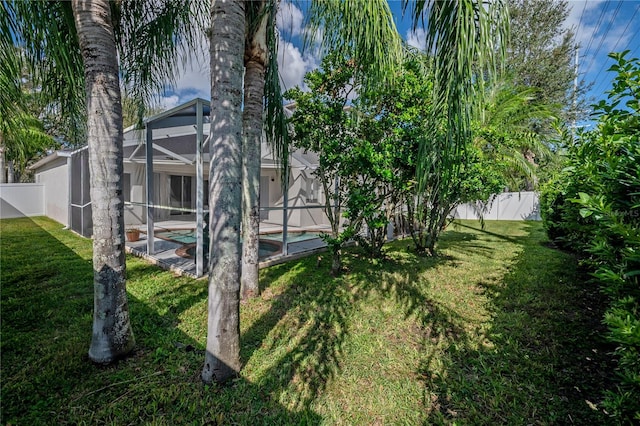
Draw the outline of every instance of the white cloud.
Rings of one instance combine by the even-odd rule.
[[[171,95],[169,96],[164,96],[159,99],[158,106],[164,110],[167,110],[177,106],[184,102],[180,101],[180,97],[176,95]]]
[[[320,62],[317,47],[308,49],[308,52],[302,53],[300,48],[287,39],[304,35],[304,16],[301,9],[288,0],[282,0],[277,15],[277,24],[280,34],[277,58],[283,91],[298,86],[305,90],[307,89],[303,82],[304,75],[318,66]],[[185,68],[176,79],[175,83],[170,91],[173,96],[160,97],[162,106],[171,107],[188,101],[196,97],[210,99],[210,72],[208,40],[203,36],[199,48],[192,52],[186,53]],[[173,104],[177,95],[177,103]],[[282,37],[286,35],[286,40]]]
[[[283,91],[294,87],[298,86],[305,90],[307,89],[303,82],[304,75],[318,66],[319,60],[315,57],[311,55],[303,55],[298,47],[295,46],[290,42],[280,39],[278,47],[278,64]]]
[[[211,91],[211,83],[208,56],[206,62],[196,62],[190,61],[186,68],[175,81],[175,90],[180,93],[181,102],[186,102],[196,97],[198,97],[209,100]]]
[[[610,60],[605,56],[612,50],[620,51],[628,48],[632,33],[632,31],[624,32],[629,19],[625,14],[625,7],[616,12],[616,6],[606,5],[607,1],[569,1],[570,12],[564,26],[575,31],[576,41],[580,47],[581,67],[581,73],[596,71],[601,68],[601,64]],[[623,2],[622,7],[627,5]]]
[[[583,50],[586,48],[591,38],[593,37],[600,11],[600,7],[604,1],[595,0],[589,1],[573,1],[569,2],[569,14],[565,22],[565,27],[574,31],[576,36],[576,40]]]
[[[426,49],[426,34],[424,28],[418,28],[414,31],[410,29],[407,30],[406,37],[407,44],[420,50],[423,51]]]
[[[206,99],[210,99],[211,83],[210,76],[209,43],[207,38],[203,35],[200,39],[199,46],[195,49],[185,53],[182,62],[184,64],[183,68],[177,77],[173,89],[180,97],[180,103],[186,102],[196,97]]]
[[[303,29],[304,17],[302,11],[297,6],[293,5],[290,1],[284,0],[280,4],[276,17],[276,23],[281,32],[284,32],[291,36],[296,36],[302,34]]]

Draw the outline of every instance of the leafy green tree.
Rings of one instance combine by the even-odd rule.
[[[428,162],[421,172],[426,183],[416,189],[407,203],[410,231],[417,250],[435,256],[436,244],[451,212],[455,207],[462,203],[488,199],[490,195],[500,191],[504,186],[504,182],[492,163],[473,144],[470,139],[464,146],[450,146],[444,136],[438,134],[435,138],[431,137],[428,141],[421,141],[422,146],[429,146]]]
[[[505,70],[513,79],[513,84],[535,89],[534,96],[543,104],[556,107],[555,114],[570,122],[586,115],[584,96],[586,88],[582,83],[576,95],[573,89],[575,76],[574,61],[576,52],[575,35],[571,29],[567,29],[564,25],[569,13],[570,2],[558,0],[507,0],[511,25],[509,45],[505,59]],[[531,129],[541,132],[552,131],[548,122],[537,122],[538,126]]]
[[[490,79],[496,75],[496,69],[504,53],[508,26],[507,11],[503,2],[493,2],[489,4],[476,0],[467,0],[456,2],[446,2],[431,0],[418,0],[414,2],[403,0],[404,7],[409,10],[415,28],[420,24],[426,25],[426,50],[433,53],[434,87],[432,94],[433,106],[429,119],[428,129],[434,133],[443,120],[448,121],[447,144],[462,145],[470,138],[471,124],[471,111],[468,100],[477,98],[475,82],[484,80],[476,77],[482,75]],[[367,88],[389,79],[402,61],[402,45],[386,2],[377,1],[359,2],[344,2],[336,0],[313,3],[309,10],[310,35],[322,28],[321,51],[334,53],[342,57],[352,57],[357,72],[366,77],[359,78]],[[419,172],[429,166],[429,157],[422,151],[417,158],[418,174],[418,184],[425,185],[428,173]]]
[[[405,157],[398,157],[406,153],[385,130],[383,123],[378,117],[364,115],[361,109],[353,111],[358,115],[356,123],[358,136],[351,155],[347,158],[348,168],[352,170],[355,178],[349,181],[345,215],[350,224],[362,222],[364,228],[361,232],[354,235],[354,239],[360,244],[371,257],[379,258],[383,256],[382,248],[387,238],[387,227],[397,206],[397,202],[400,198],[398,190],[402,177],[399,169],[403,166]]]
[[[372,128],[361,131],[369,138],[378,136],[374,152],[378,157],[375,166],[369,166],[368,170],[375,170],[377,188],[363,191],[363,196],[371,201],[377,195],[381,195],[382,206],[364,217],[369,235],[364,240],[360,238],[360,243],[370,250],[372,254],[378,256],[386,237],[386,225],[391,222],[400,230],[406,223],[405,210],[406,202],[416,188],[416,165],[420,139],[424,133],[424,124],[430,118],[433,84],[428,67],[428,56],[410,51],[401,68],[396,71],[392,84],[382,85],[374,89],[367,90],[357,101],[359,113],[367,117]]]
[[[129,353],[135,344],[130,325],[126,292],[122,182],[122,130],[121,81],[139,99],[157,92],[164,86],[167,77],[174,75],[179,64],[176,46],[183,40],[189,46],[200,29],[198,7],[189,1],[164,1],[151,3],[132,1],[112,3],[105,0],[80,0],[72,2],[3,2],[2,22],[12,31],[2,34],[22,46],[33,67],[37,68],[43,95],[55,102],[60,113],[86,128],[89,154],[93,224],[94,312],[93,335],[88,355],[93,362],[108,363]]]
[[[386,158],[393,158],[393,163],[388,169],[393,177],[387,182],[393,190],[387,205],[392,207],[401,206],[407,210],[409,229],[417,249],[435,254],[435,245],[451,211],[460,203],[485,199],[493,192],[499,192],[504,184],[492,159],[467,140],[463,146],[451,145],[444,135],[449,121],[443,119],[440,125],[441,132],[433,138],[433,132],[428,128],[433,112],[433,76],[430,71],[430,57],[416,54],[405,62],[403,70],[396,75],[394,83],[366,94],[362,102],[369,110],[369,114],[375,117],[378,124],[385,129],[385,142],[393,154],[385,153]],[[418,162],[423,162],[427,159],[431,162],[429,168],[423,169],[421,177],[426,180],[422,186],[417,185]],[[418,149],[426,158],[417,158]]]
[[[343,245],[359,231],[360,223],[352,220],[343,227],[342,215],[353,175],[350,161],[357,146],[357,135],[352,113],[347,107],[351,95],[355,93],[354,80],[354,66],[352,61],[347,61],[336,55],[327,55],[322,62],[322,70],[315,70],[305,75],[305,81],[311,92],[304,92],[299,88],[290,89],[283,95],[296,103],[296,109],[290,120],[293,128],[293,146],[314,152],[319,155],[319,166],[313,173],[321,183],[325,197],[324,209],[331,226],[331,235],[325,238],[332,253],[332,263],[331,272],[335,275],[341,271],[341,252]]]

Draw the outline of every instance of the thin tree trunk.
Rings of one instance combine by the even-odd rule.
[[[223,382],[237,375],[240,369],[240,344],[239,309],[241,252],[240,245],[240,230],[242,199],[242,84],[245,25],[244,2],[224,0],[212,0],[210,45],[212,89],[211,95],[210,198],[210,249],[208,313],[208,328],[205,361],[201,377],[204,382]]]
[[[259,295],[259,241],[260,201],[259,197],[260,187],[261,151],[263,115],[263,101],[265,78],[265,69],[267,58],[266,33],[268,14],[258,14],[260,21],[255,33],[251,35],[245,47],[244,108],[243,121],[243,246],[241,288],[241,294],[243,299]],[[259,9],[261,13],[264,9],[266,2],[262,1]]]
[[[92,342],[89,351],[89,358],[96,363],[109,363],[130,353],[136,344],[130,324],[126,288],[126,274],[124,244],[124,203],[122,191],[123,159],[123,142],[122,113],[118,65],[109,0],[74,0],[72,4],[85,70],[89,162],[90,172],[90,190],[92,205],[93,233],[94,303]]]
[[[336,176],[334,184],[334,196],[333,217],[333,221],[331,222],[332,230],[332,235],[335,240],[339,237],[341,214],[340,191],[340,178]],[[334,247],[332,254],[332,264],[330,272],[332,276],[338,276],[342,270],[341,249],[341,243],[339,247]]]
[[[16,183],[15,165],[14,161],[10,159],[7,163],[7,183]]]
[[[3,142],[2,134],[0,132],[0,184],[5,183],[6,183],[5,158],[5,155],[6,151]]]

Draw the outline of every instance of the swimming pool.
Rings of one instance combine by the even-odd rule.
[[[176,250],[176,254],[181,257],[195,259],[196,243],[195,229],[166,229],[164,230],[155,232],[155,237],[181,244],[183,245]],[[283,232],[275,232],[273,233],[265,233],[259,235],[259,259],[264,259],[282,252],[282,244]],[[293,243],[321,238],[322,232],[310,231],[293,231],[287,233],[287,243]]]
[[[155,232],[155,236],[159,238],[185,244],[195,244],[196,242],[195,229],[187,229],[167,230],[169,229]],[[291,231],[287,233],[287,242],[291,243],[309,240],[319,238],[324,233],[316,231]],[[282,243],[283,237],[283,232],[275,232],[273,233],[264,233],[259,235],[260,240],[277,241]]]
[[[289,231],[287,234],[287,242],[291,243],[309,240],[313,239],[320,238],[323,232],[313,231]],[[260,239],[282,242],[283,238],[283,232],[275,232],[273,233],[268,233],[260,234]]]
[[[259,259],[261,260],[277,254],[281,252],[281,244],[274,242],[261,240],[259,243]],[[185,258],[194,259],[196,252],[196,244],[188,244],[176,249],[176,254],[181,257]]]

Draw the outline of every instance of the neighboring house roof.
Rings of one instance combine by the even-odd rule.
[[[81,148],[73,150],[59,150],[54,152],[39,160],[33,164],[28,167],[29,170],[37,170],[59,158],[70,158],[73,154],[89,148],[86,146],[81,147]]]

